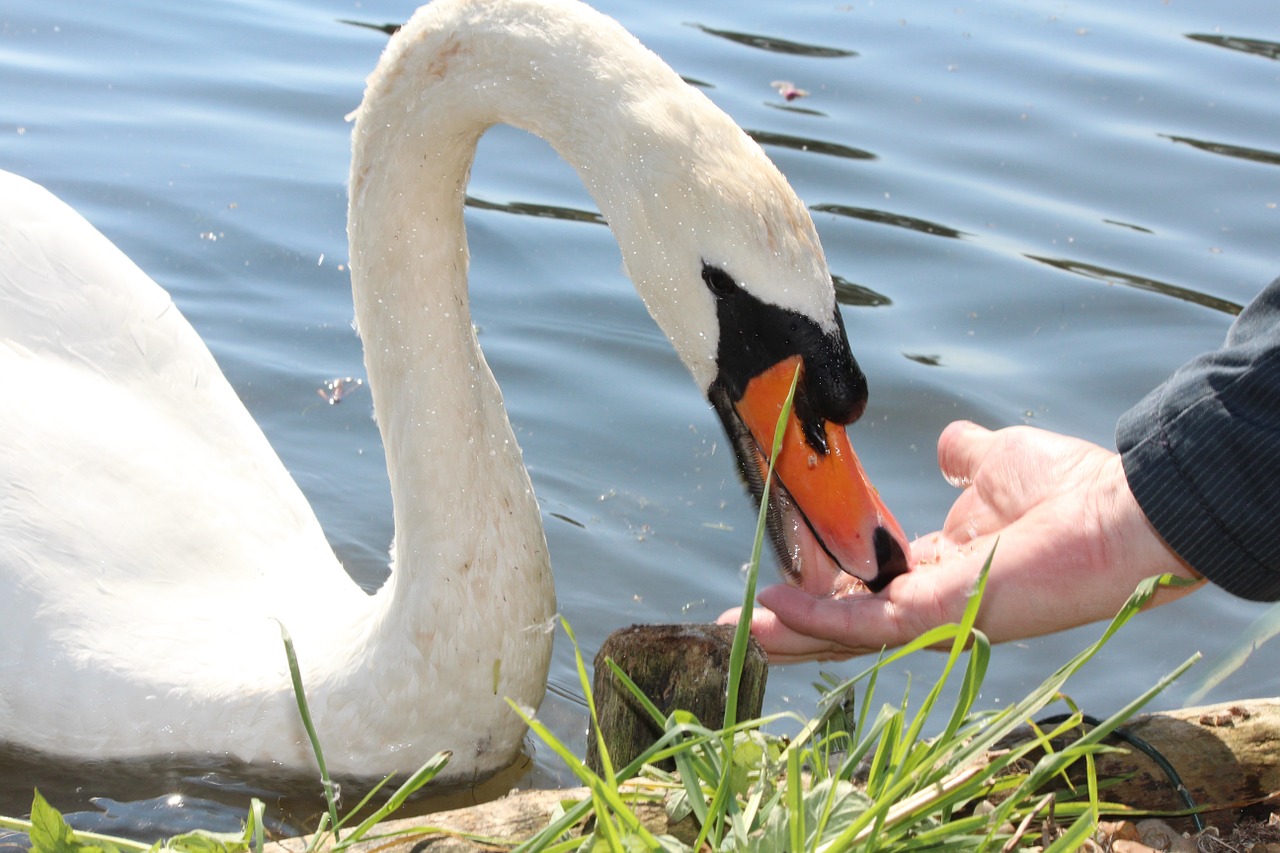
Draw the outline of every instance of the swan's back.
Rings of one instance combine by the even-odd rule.
[[[217,367],[210,353],[166,293],[84,219],[37,184],[0,172],[0,366],[5,398],[0,414],[0,586],[9,600],[0,633],[7,664],[49,679],[49,690],[74,689],[78,676],[48,672],[40,664],[67,663],[107,678],[117,663],[133,667],[142,657],[162,680],[189,669],[205,648],[236,646],[237,623],[251,615],[282,588],[332,594],[341,574],[322,571],[335,561],[306,502]],[[139,656],[138,645],[151,640],[192,653],[186,660]],[[0,690],[0,736],[13,715]]]

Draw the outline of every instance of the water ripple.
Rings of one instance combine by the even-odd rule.
[[[1280,60],[1280,43],[1266,40],[1216,34],[1188,33],[1187,38],[1204,43],[1274,60]]]
[[[876,155],[866,150],[838,143],[760,130],[748,130],[747,133],[758,143],[763,146],[768,145],[783,147],[806,152],[859,160],[872,160],[877,159]]]
[[[1158,134],[1162,137],[1174,142],[1188,145],[1210,153],[1272,165],[1280,165],[1280,153],[1271,151],[1230,144],[1197,139],[1191,137],[1168,134]]]
[[[1028,259],[1092,279],[1112,284],[1126,286],[1175,298],[1234,316],[1240,313],[1243,306],[1234,302],[1181,286],[1138,275],[1123,272],[1102,266],[1070,259],[1025,254]]]
[[[504,203],[488,201],[468,194],[465,198],[465,205],[475,209],[488,210],[535,217],[603,225],[608,223],[599,212],[568,207],[537,203],[513,201]]]
[[[870,208],[825,203],[813,205],[810,210],[903,228],[926,234],[956,239],[972,236],[966,232],[928,220],[901,214]]]
[[[856,284],[838,275],[833,274],[832,278],[836,293],[837,303],[853,307],[882,307],[892,305],[892,300],[887,296],[863,285]]]
[[[844,49],[807,44],[764,35],[745,33],[708,27],[694,23],[689,25],[707,34],[751,47],[771,52],[792,55],[798,55],[816,58],[844,58],[858,56],[856,52]]]

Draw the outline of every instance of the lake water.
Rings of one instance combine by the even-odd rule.
[[[936,471],[935,438],[946,423],[962,416],[993,427],[1026,422],[1112,445],[1115,419],[1181,362],[1220,343],[1234,311],[1280,271],[1280,25],[1274,4],[1255,0],[928,3],[603,0],[597,1],[758,137],[812,210],[834,272],[846,282],[845,325],[872,388],[869,411],[850,433],[874,481],[911,535],[938,528],[955,494]],[[0,2],[0,166],[42,182],[75,206],[174,294],[311,500],[339,556],[366,588],[382,582],[391,532],[386,476],[365,390],[332,407],[316,391],[328,378],[363,375],[344,264],[348,123],[386,37],[340,21],[401,22],[412,6],[388,0],[251,0],[208,2]],[[708,621],[739,599],[753,520],[714,417],[626,282],[610,231],[593,223],[474,207],[469,212],[475,320],[524,449],[544,513],[561,607],[589,655],[612,629],[636,622]],[[56,767],[10,755],[0,758],[0,814],[26,813],[36,785],[64,811],[94,811],[89,798],[107,798],[126,832],[195,811],[235,825],[251,792],[275,799],[273,782],[216,769]],[[1211,590],[1137,619],[1069,691],[1088,713],[1106,715],[1198,650],[1211,658],[1264,609]],[[593,210],[575,176],[540,140],[501,128],[484,137],[469,193],[483,202]],[[982,700],[993,708],[1018,697],[1099,634],[1096,627],[997,648]],[[568,643],[559,639],[542,715],[580,750],[586,722]],[[1280,643],[1264,648],[1209,700],[1280,694]],[[812,709],[817,665],[774,669],[765,710]],[[532,759],[485,790],[568,782],[550,750],[532,747]],[[927,655],[881,680],[890,702],[911,677],[920,692],[942,661]],[[790,81],[809,96],[785,102],[771,82]],[[820,669],[847,676],[863,667],[857,660]],[[1176,686],[1156,704],[1178,706],[1187,691]],[[167,794],[203,800],[183,811]]]

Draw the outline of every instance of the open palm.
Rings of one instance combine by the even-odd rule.
[[[1026,426],[993,432],[969,422],[955,422],[942,433],[937,447],[942,475],[963,489],[940,530],[921,537],[911,544],[915,567],[877,594],[853,592],[821,600],[783,584],[761,590],[752,628],[773,662],[842,658],[904,644],[932,627],[959,620],[983,563],[996,550],[978,625],[995,642],[1049,633],[1113,616],[1142,578],[1168,571],[1187,578],[1198,577],[1164,543],[1150,525],[1129,490],[1119,455],[1091,443]],[[1187,592],[1163,589],[1153,601],[1161,604]],[[720,620],[736,622],[737,610],[730,610]]]

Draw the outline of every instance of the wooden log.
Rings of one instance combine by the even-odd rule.
[[[560,803],[590,799],[590,791],[585,788],[570,789],[517,791],[492,802],[417,817],[401,818],[381,823],[362,841],[347,848],[345,853],[474,853],[509,849],[547,826]],[[697,834],[691,819],[676,825],[669,824],[660,794],[654,792],[649,800],[632,801],[632,809],[648,830],[656,834],[674,835],[691,844]],[[266,846],[265,853],[303,853],[310,848],[311,835],[273,843]],[[319,848],[322,853],[334,847],[330,839]],[[632,791],[643,792],[646,786],[628,786]],[[508,842],[494,844],[481,839]]]
[[[1225,834],[1246,816],[1266,821],[1271,811],[1280,810],[1280,802],[1258,803],[1280,792],[1280,698],[1251,700],[1144,715],[1140,715],[1122,728],[1148,742],[1172,765],[1196,804],[1213,804],[1215,808],[1201,816],[1207,826],[1216,826]],[[1134,775],[1132,779],[1104,792],[1105,799],[1148,810],[1180,810],[1186,806],[1153,760],[1127,746],[1128,754],[1102,756],[1098,762],[1099,777]],[[1168,821],[1179,831],[1193,831],[1190,819]]]
[[[707,624],[679,624],[675,625],[637,625],[615,631],[605,640],[596,656],[593,691],[599,723],[614,769],[621,769],[661,737],[662,732],[609,667],[605,659],[610,658],[632,679],[665,716],[678,709],[692,712],[704,725],[716,730],[723,724],[728,688],[729,666],[735,626]],[[767,677],[767,656],[753,637],[745,659],[738,697],[738,720],[751,719],[760,716]],[[588,735],[587,765],[597,773],[602,772],[594,725]],[[666,762],[663,769],[675,769],[672,762]]]
[[[1273,810],[1280,810],[1280,699],[1258,699],[1136,716],[1117,730],[1117,734],[1137,738],[1169,764],[1173,777],[1136,744],[1114,735],[1103,742],[1122,751],[1096,757],[1097,777],[1107,785],[1099,794],[1102,801],[1148,812],[1171,812],[1189,809],[1188,801],[1176,787],[1180,783],[1196,807],[1211,807],[1200,815],[1205,826],[1214,826],[1225,834],[1247,817],[1266,821]],[[996,751],[1032,739],[1030,726],[1023,726],[998,743]],[[1196,832],[1192,817],[1165,819],[1177,832]],[[1074,785],[1084,783],[1084,767],[1077,764],[1068,771]],[[1070,734],[1054,743],[1064,747],[1077,736]],[[1038,756],[1037,752],[1024,765],[1027,770]],[[1050,787],[1062,787],[1055,781]]]

